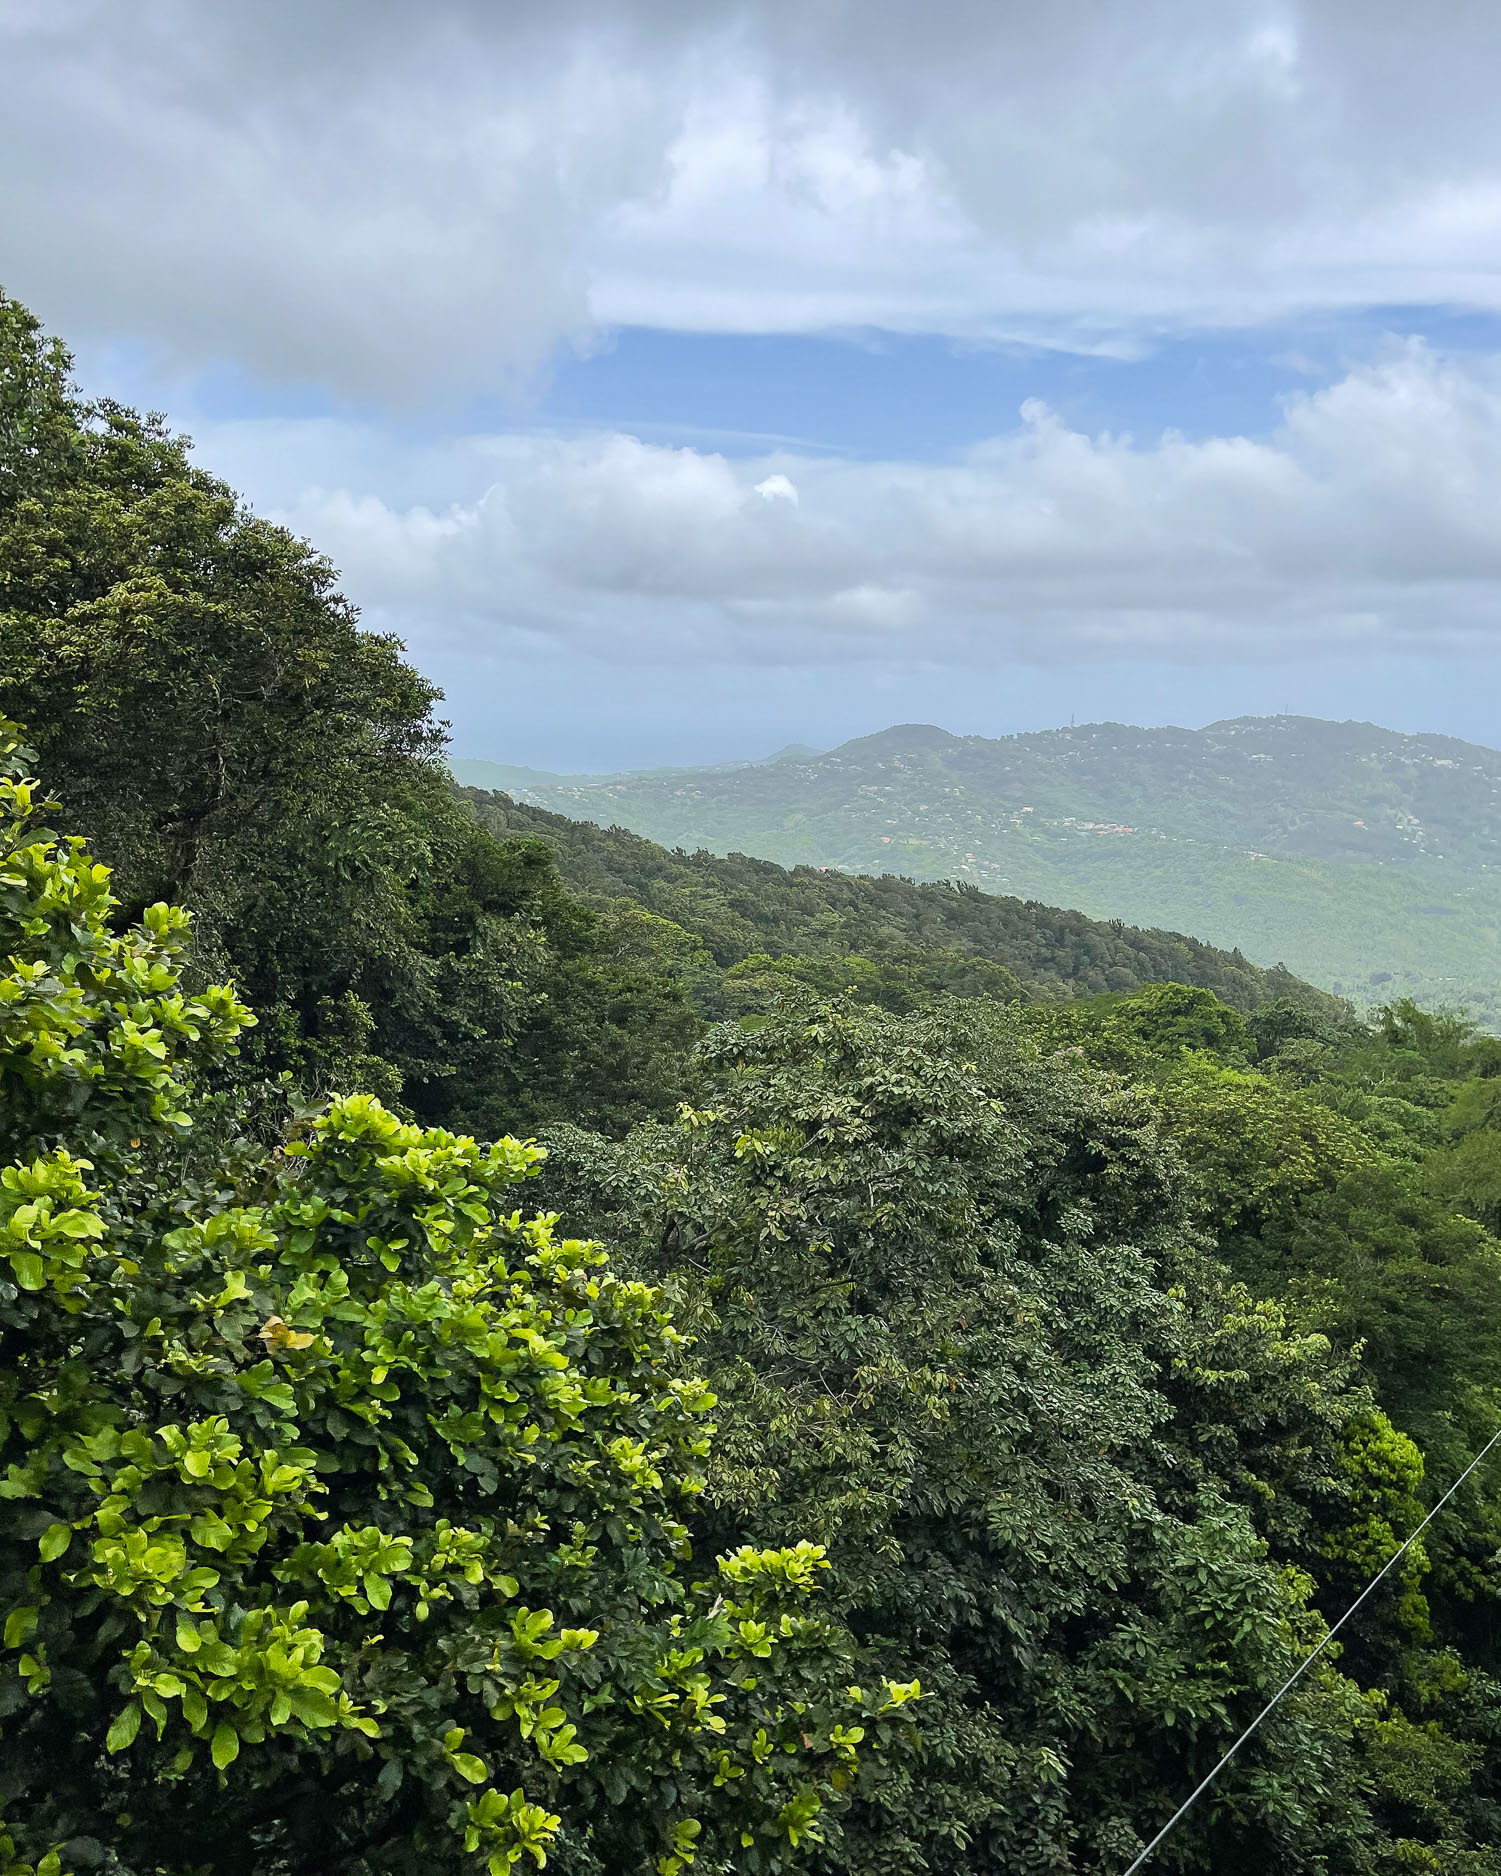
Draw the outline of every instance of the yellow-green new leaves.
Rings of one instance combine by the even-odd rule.
[[[60,1523],[50,1525],[39,1541],[38,1551],[41,1562],[47,1563],[55,1561],[66,1552],[71,1542],[72,1532],[68,1525]]]
[[[66,1876],[57,1849],[50,1849],[38,1856],[34,1862],[19,1860],[16,1840],[11,1834],[4,1819],[0,1817],[0,1876]]]
[[[175,906],[150,906],[138,926],[120,935],[111,928],[110,869],[94,862],[78,839],[62,840],[41,824],[42,800],[26,769],[30,759],[17,726],[0,719],[0,1145],[21,1153],[62,1124],[111,1132],[186,1125],[184,1102],[192,1064],[233,1049],[237,1034],[255,1019],[226,986],[216,986],[189,997],[179,982],[189,917]]]
[[[602,1253],[512,1209],[511,1194],[540,1152],[508,1139],[492,1147],[405,1122],[367,1098],[336,1101],[260,1180],[261,1203],[176,1201],[158,1238],[124,1247],[107,1233],[96,1261],[38,1296],[38,1332],[103,1350],[5,1442],[0,1492],[39,1520],[23,1560],[27,1600],[9,1608],[5,1640],[44,1733],[58,1667],[95,1685],[100,1775],[84,1786],[69,1821],[138,1858],[166,1823],[176,1786],[214,1796],[192,1827],[209,1838],[280,1791],[326,1780],[333,1831],[369,1828],[354,1794],[375,1788],[397,1836],[418,1816],[433,1871],[541,1865],[564,1823],[644,1867],[678,1856],[674,1843],[754,1844],[754,1868],[776,1873],[846,1800],[857,1748],[881,1706],[842,1687],[829,1631],[808,1606],[823,1563],[815,1546],[732,1553],[707,1585],[688,1579],[682,1506],[700,1486],[711,1394],[681,1364],[683,1343],[653,1289],[617,1278]],[[102,1653],[74,1616],[106,1611]],[[60,1164],[49,1176],[61,1193],[83,1175]],[[33,1796],[36,1833],[52,1799]]]
[[[541,1806],[528,1801],[524,1788],[518,1787],[506,1796],[492,1789],[468,1807],[463,1841],[465,1850],[482,1855],[489,1876],[503,1876],[528,1855],[539,1870],[547,1863],[547,1847],[557,1832],[561,1819],[557,1814],[551,1814]]]
[[[1425,1465],[1417,1445],[1374,1406],[1345,1428],[1340,1468],[1349,1493],[1345,1521],[1325,1536],[1320,1551],[1348,1577],[1351,1588],[1362,1587],[1386,1565],[1423,1518],[1425,1508],[1420,1496]],[[1428,1638],[1429,1607],[1421,1586],[1430,1561],[1421,1540],[1408,1551],[1399,1569],[1393,1572],[1373,1614],[1420,1639]]]
[[[118,1713],[106,1733],[106,1751],[112,1754],[123,1751],[133,1743],[140,1730],[142,1714],[139,1704],[132,1702]]]
[[[49,1287],[62,1299],[82,1284],[85,1263],[93,1242],[102,1236],[105,1228],[94,1206],[95,1197],[82,1176],[93,1169],[88,1161],[74,1158],[60,1149],[29,1164],[7,1166],[0,1173],[0,1256],[8,1260],[13,1279],[21,1290],[38,1291]]]

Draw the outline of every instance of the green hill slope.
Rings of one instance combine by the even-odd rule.
[[[547,843],[567,884],[594,899],[629,899],[693,934],[721,967],[733,967],[757,956],[817,960],[867,959],[963,993],[1007,994],[1000,982],[972,981],[966,964],[1000,967],[1026,995],[1044,999],[1126,991],[1166,979],[1207,988],[1244,1011],[1288,996],[1335,1017],[1339,1005],[1284,970],[1259,968],[1238,953],[1219,950],[1173,931],[1144,930],[1006,896],[992,896],[967,883],[920,883],[894,876],[863,877],[812,868],[785,869],[775,863],[734,855],[674,852],[619,827],[603,829],[495,793],[465,789],[483,825],[503,839],[529,835]]]
[[[1285,717],[1226,721],[1198,731],[1101,724],[997,739],[953,736],[930,726],[907,725],[848,743],[825,755],[727,771],[531,782],[519,798],[573,816],[622,824],[667,845],[753,853],[785,864],[969,881],[983,888],[1147,926],[1172,928],[1273,964],[1364,1003],[1400,994],[1467,1004],[1493,1023],[1501,1018],[1501,753],[1440,736],[1403,736],[1371,725]]]

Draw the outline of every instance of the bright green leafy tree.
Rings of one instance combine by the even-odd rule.
[[[197,1071],[232,1048],[251,1016],[227,988],[182,992],[183,916],[164,905],[117,934],[105,870],[46,830],[12,730],[0,742],[0,1065],[13,1162],[0,1173],[0,1785],[11,1864],[145,1872],[507,1871],[519,1863],[584,1871],[779,1870],[837,1834],[862,1745],[905,1734],[906,1687],[844,1685],[839,1638],[814,1597],[826,1564],[817,1546],[728,1546],[702,1582],[690,1575],[683,1512],[702,1485],[712,1403],[655,1291],[615,1275],[601,1251],[513,1208],[541,1150],[506,1138],[493,1146],[400,1120],[369,1096],[342,1096],[275,1154],[182,1177]]]

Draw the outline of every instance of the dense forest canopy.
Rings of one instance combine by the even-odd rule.
[[[1215,723],[1200,731],[1101,723],[993,739],[909,724],[850,742],[821,756],[810,752],[709,770],[603,777],[489,779],[490,764],[456,762],[456,774],[473,785],[512,787],[525,802],[591,820],[617,822],[670,845],[750,852],[785,863],[956,880],[1146,925],[1175,927],[1294,971],[1367,1007],[1407,994],[1426,1004],[1461,1001],[1501,1026],[1501,852],[1497,832],[1501,753],[1456,740],[1289,716]]]
[[[877,1000],[897,1008],[936,991],[1042,999],[1129,990],[1166,979],[1206,988],[1245,1011],[1289,997],[1333,1019],[1340,1003],[1278,968],[1267,970],[1175,932],[1142,930],[949,882],[921,885],[893,874],[865,878],[812,867],[789,869],[747,855],[670,852],[619,827],[599,828],[490,792],[465,790],[482,824],[504,837],[530,836],[547,843],[567,884],[598,899],[632,899],[695,935],[716,963],[744,977],[776,968],[807,978],[816,959],[822,987],[868,986]]]
[[[365,635],[315,552],[249,513],[160,422],[77,394],[65,355],[13,301],[0,301],[0,710],[0,880],[0,1869],[8,1876],[276,1876],[554,1868],[569,1876],[979,1876],[993,1870],[1118,1875],[1501,1423],[1501,1046],[1464,1018],[1395,1001],[1374,1018],[1226,952],[975,891],[685,854],[449,784],[433,693],[391,640]],[[1501,1463],[1477,1470],[1154,1859],[1181,1876],[1501,1876]]]

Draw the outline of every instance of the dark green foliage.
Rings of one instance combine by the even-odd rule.
[[[635,1118],[670,1112],[693,1083],[692,1047],[702,1033],[703,1019],[690,996],[702,955],[686,933],[628,902],[591,908],[555,888],[533,915],[543,947],[540,966],[530,981],[534,998],[506,1056],[486,1078],[472,1078],[452,1105],[465,1124],[486,1133],[506,1124],[526,1129],[557,1118],[581,1119],[611,1134],[624,1132]]]
[[[812,1007],[718,1029],[705,1045],[705,1102],[676,1128],[639,1128],[622,1148],[558,1133],[547,1181],[553,1196],[603,1224],[649,1273],[676,1273],[723,1420],[702,1518],[711,1538],[794,1512],[830,1551],[839,1608],[884,1672],[923,1662],[925,1760],[874,1781],[849,1821],[841,1870],[1118,1869],[1318,1634],[1300,1599],[1320,1586],[1335,1610],[1417,1519],[1418,1452],[1367,1399],[1351,1361],[1233,1283],[1198,1250],[1181,1164],[1147,1094],[1029,1040],[1026,1020],[970,1004],[906,1020]],[[1373,1710],[1347,1680],[1323,1671],[1290,1704],[1177,1842],[1167,1869],[1373,1871],[1396,1842],[1366,1794]],[[1372,1616],[1403,1640],[1423,1603],[1419,1578],[1402,1579]],[[1446,1746],[1470,1790],[1463,1742]]]
[[[42,342],[33,321],[12,301],[0,301],[0,373],[24,434],[46,437],[46,447],[25,448],[0,477],[0,564],[5,568],[0,667],[7,706],[35,722],[50,781],[74,820],[106,833],[136,897],[150,903],[168,883],[187,881],[224,922],[236,917],[253,842],[327,805],[326,835],[343,826],[384,770],[434,753],[433,689],[402,661],[395,641],[358,632],[328,564],[288,534],[247,514],[225,486],[191,464],[184,439],[116,404],[79,402],[70,391],[66,357]]]
[[[1393,1425],[1366,1453],[1396,1498],[1349,1539],[1325,1529],[1316,1557],[1294,1552],[1316,1575],[1320,1605],[1330,1615],[1361,1587],[1401,1532],[1392,1515],[1403,1494],[1431,1501],[1501,1423],[1501,1248],[1486,1228],[1487,1200],[1455,1175],[1494,1135],[1497,1043],[1454,1014],[1392,1004],[1373,1026],[1320,1024],[1293,1010],[1269,1010],[1250,1019],[1259,1066],[1252,1070],[1232,1024],[1220,1046],[1149,1045],[1164,993],[1150,992],[1087,1011],[1073,1007],[1029,1013],[1029,1024],[1131,1074],[1154,1089],[1165,1123],[1188,1159],[1199,1217],[1223,1260],[1257,1292],[1276,1296],[1294,1320],[1354,1352]],[[1347,1646],[1356,1674],[1396,1696],[1377,1759],[1389,1768],[1393,1751],[1430,1752],[1416,1726],[1441,1720],[1451,1743],[1436,1750],[1464,1797],[1399,1804],[1390,1815],[1404,1830],[1441,1814],[1492,1845],[1501,1839],[1490,1770],[1497,1718],[1495,1673],[1501,1665],[1501,1467],[1488,1465],[1425,1538],[1420,1569],[1365,1611]]]
[[[614,1129],[632,1112],[670,1107],[695,1021],[687,1012],[672,944],[655,946],[649,920],[589,912],[559,889],[546,852],[533,842],[502,849],[456,801],[438,763],[437,691],[404,660],[397,640],[361,632],[327,562],[286,531],[255,519],[157,419],[74,395],[67,358],[17,303],[0,299],[0,709],[27,724],[70,826],[87,835],[130,914],[165,899],[193,912],[200,970],[233,974],[261,1020],[245,1051],[249,1075],[288,1070],[305,1089],[370,1087],[425,1118],[501,1129],[562,1112]]]
[[[448,809],[435,768],[434,690],[401,659],[396,641],[359,632],[327,563],[288,533],[252,518],[221,483],[197,468],[160,420],[73,395],[66,356],[43,341],[25,309],[0,298],[0,361],[14,454],[0,473],[0,707],[27,723],[71,826],[85,833],[114,870],[115,889],[131,911],[170,897],[194,911],[204,969],[234,965],[265,1018],[257,1044],[264,1059],[317,1077],[374,1068],[377,1055],[421,1075],[421,1033],[435,989],[419,955],[406,883],[434,868],[461,865],[466,828]]]

